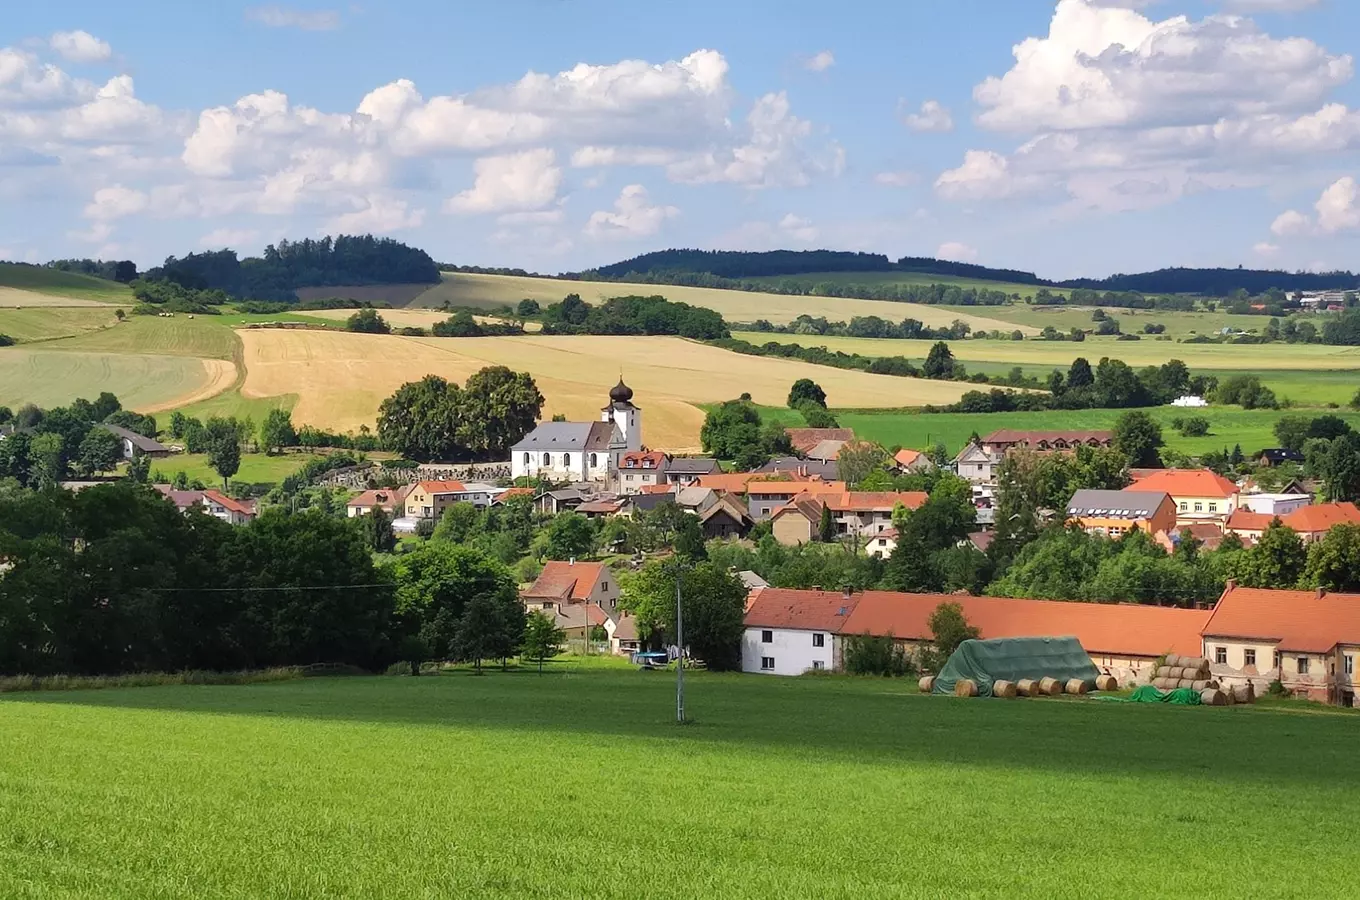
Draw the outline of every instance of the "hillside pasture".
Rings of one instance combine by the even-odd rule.
[[[0,350],[0,405],[15,407],[30,402],[45,407],[66,405],[77,397],[93,398],[105,390],[117,395],[125,407],[144,412],[157,412],[205,399],[229,388],[236,379],[236,369],[231,363],[220,360],[140,354],[86,352],[70,352],[17,346]]]
[[[395,307],[404,307],[436,286],[428,283],[404,283],[400,284],[344,286],[329,286],[298,288],[295,292],[301,301],[337,298],[375,305],[386,304]]]
[[[824,272],[792,275],[763,276],[740,279],[746,281],[774,286],[798,286],[803,289],[811,289],[821,284],[843,285],[863,285],[877,287],[892,285],[917,286],[927,286],[935,284],[950,285],[965,289],[1000,291],[1026,298],[1032,297],[1043,286],[938,274],[907,272]],[[1066,289],[1049,287],[1051,293],[1066,295]],[[958,309],[985,310],[993,307],[954,307]]]
[[[117,322],[113,308],[107,305],[93,303],[89,306],[72,307],[0,308],[0,334],[6,334],[20,342],[44,341],[71,336],[114,326]]]
[[[239,353],[239,342],[233,329],[218,316],[196,316],[178,315],[172,318],[153,316],[133,316],[112,328],[63,340],[49,345],[52,349],[113,354],[144,354],[233,360]]]
[[[543,305],[559,302],[569,293],[577,293],[588,303],[597,304],[609,298],[630,295],[660,295],[672,301],[713,309],[730,322],[752,322],[762,319],[778,324],[788,323],[800,315],[823,316],[834,321],[848,321],[853,317],[874,315],[896,323],[911,317],[931,327],[944,327],[961,318],[976,330],[1033,330],[998,320],[983,312],[961,314],[935,306],[892,302],[801,296],[653,284],[576,281],[518,276],[484,275],[445,272],[442,284],[420,295],[412,305],[435,308],[447,300],[451,305],[495,309],[515,305],[522,299],[533,299]]]
[[[939,308],[959,312],[985,310],[987,315],[1022,326],[1040,329],[1050,325],[1064,334],[1075,327],[1090,330],[1097,326],[1091,317],[1097,308],[1118,321],[1123,332],[1141,334],[1145,324],[1158,324],[1166,326],[1165,334],[1177,337],[1218,334],[1224,326],[1237,331],[1262,332],[1269,321],[1268,316],[1236,315],[1221,311],[1199,311],[1187,312],[1088,306],[1034,306],[1023,304],[1011,304],[997,307],[943,306]],[[1326,315],[1305,315],[1295,320],[1312,322],[1320,331]],[[1144,340],[1151,340],[1152,336],[1144,336]]]
[[[0,305],[41,305],[30,297],[6,298],[9,293],[34,293],[60,299],[59,305],[81,306],[85,302],[109,302],[130,305],[134,302],[131,291],[126,285],[91,276],[40,267],[0,262]],[[11,302],[12,298],[25,302]]]
[[[1196,708],[1060,699],[1010,701],[921,696],[910,679],[790,678],[694,673],[686,679],[689,727],[673,725],[674,681],[666,675],[553,661],[543,677],[527,672],[315,679],[237,686],[174,686],[11,695],[0,699],[0,896],[17,897],[179,898],[354,897],[602,898],[935,897],[1076,898],[1113,896],[1227,898],[1241,895],[1343,897],[1355,892],[1348,830],[1318,827],[1318,811],[1360,803],[1360,777],[1352,763],[1356,720],[1351,711],[1257,707]],[[608,802],[608,787],[617,784],[648,786],[637,802]],[[1308,765],[1285,764],[1306,747]]]
[[[744,356],[694,342],[666,337],[547,336],[469,338],[415,338],[330,331],[259,330],[240,330],[246,373],[242,394],[247,400],[297,393],[294,421],[345,431],[374,423],[379,403],[403,383],[432,373],[460,382],[488,364],[530,371],[545,397],[544,419],[559,412],[574,420],[595,420],[620,374],[636,392],[636,402],[645,410],[644,441],[655,448],[687,449],[696,448],[704,414],[695,404],[718,402],[749,392],[760,404],[783,404],[792,383],[803,376],[817,379],[833,404],[860,407],[890,407],[953,402],[969,387],[963,384],[881,376],[816,366],[795,361]]]

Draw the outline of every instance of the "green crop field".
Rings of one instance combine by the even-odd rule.
[[[71,336],[114,326],[116,321],[114,308],[104,305],[94,307],[0,308],[0,334],[6,334],[20,342],[44,341]]]
[[[917,285],[926,286],[934,284],[953,285],[963,289],[972,289],[999,291],[1024,297],[1031,297],[1044,286],[937,274],[905,272],[846,272],[842,271],[793,275],[765,276],[740,279],[760,284],[799,286],[811,289],[820,284],[881,286],[892,285]],[[955,307],[975,311],[989,310],[993,307]],[[1067,291],[1059,288],[1048,288],[1053,293],[1066,295]]]
[[[78,300],[111,302],[131,305],[134,301],[130,290],[126,285],[86,275],[39,267],[0,262],[0,290],[7,288]]]
[[[240,341],[228,323],[219,321],[220,316],[200,316],[192,318],[181,315],[173,318],[162,318],[154,316],[131,316],[124,322],[113,328],[52,343],[47,346],[55,350],[120,354],[126,353],[194,357],[212,359],[231,360],[239,356]]]
[[[690,726],[673,725],[673,682],[665,675],[594,666],[539,676],[529,673],[315,679],[246,686],[180,686],[6,696],[0,706],[0,895],[17,898],[554,897],[656,898],[913,897],[1083,898],[1100,896],[1209,897],[1350,896],[1355,878],[1349,831],[1319,826],[1319,811],[1360,803],[1360,777],[1352,764],[1356,717],[1340,710],[1141,706],[1085,700],[967,700],[920,696],[908,680],[693,675],[687,682]]]
[[[231,480],[254,484],[277,484],[309,462],[323,455],[298,452],[272,456],[255,453],[242,454],[240,468]],[[220,487],[221,479],[211,467],[206,454],[190,454],[186,453],[152,461],[152,469],[158,482],[169,482],[178,472],[183,472],[189,480],[198,479],[210,487]]]
[[[66,405],[78,397],[93,398],[103,391],[115,392],[126,408],[153,411],[213,394],[230,385],[234,377],[234,369],[229,363],[184,357],[128,353],[64,352],[46,349],[46,344],[41,350],[19,346],[0,349],[0,405],[16,407],[25,403],[35,403],[43,407]]]
[[[1144,324],[1160,324],[1166,326],[1165,334],[1175,337],[1216,334],[1224,327],[1251,332],[1263,332],[1270,317],[1203,311],[1185,312],[1099,307],[1110,317],[1119,321],[1122,332],[1141,334]],[[1000,306],[943,306],[939,307],[959,313],[968,312],[981,313],[1022,326],[1040,329],[1050,325],[1064,333],[1075,327],[1090,329],[1096,327],[1091,317],[1096,307],[1034,306],[1019,304]],[[1320,331],[1326,316],[1310,315],[1295,318],[1313,323]]]

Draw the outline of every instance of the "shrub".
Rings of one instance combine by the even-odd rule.
[[[899,677],[912,674],[914,667],[903,649],[892,637],[860,635],[846,638],[844,661],[845,670],[851,674],[890,677]]]

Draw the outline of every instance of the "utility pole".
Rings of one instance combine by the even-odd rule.
[[[683,570],[683,565],[677,558],[676,577],[676,637],[678,650],[677,667],[676,700],[676,714],[677,724],[683,725],[685,721],[684,702],[684,644],[681,583]]]

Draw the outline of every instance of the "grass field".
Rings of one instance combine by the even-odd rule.
[[[1360,793],[1353,757],[1356,717],[1340,711],[1146,706],[1067,700],[1005,701],[923,697],[905,680],[694,675],[687,680],[688,727],[673,725],[673,681],[664,675],[598,668],[564,672],[306,680],[247,686],[183,686],[6,696],[0,706],[0,895],[17,898],[554,897],[658,898],[877,897],[996,897],[1001,898],[1350,896],[1354,887],[1350,832],[1320,825],[1319,810],[1348,808]]]
[[[113,328],[52,343],[48,347],[53,350],[104,353],[126,353],[192,357],[225,360],[233,360],[239,353],[239,342],[230,322],[217,321],[225,317],[211,316],[162,318],[154,316],[133,316]]]
[[[113,307],[102,304],[86,307],[0,308],[0,334],[6,334],[20,342],[42,341],[71,336],[114,326],[117,322]]]
[[[1270,317],[1202,311],[1180,312],[1101,307],[1109,316],[1118,320],[1123,332],[1141,334],[1144,324],[1161,324],[1166,326],[1166,333],[1175,337],[1186,337],[1196,334],[1215,334],[1225,327],[1252,332],[1263,332]],[[1091,317],[1096,307],[1037,306],[1015,304],[998,307],[943,306],[939,308],[956,312],[981,311],[990,316],[1019,325],[1040,329],[1050,325],[1065,333],[1074,327],[1090,329],[1096,326]],[[1307,316],[1299,321],[1310,321],[1320,329],[1324,316]]]
[[[15,407],[30,402],[45,407],[66,405],[77,397],[93,398],[103,391],[111,391],[119,397],[125,407],[144,412],[156,412],[205,398],[228,388],[236,378],[235,366],[223,361],[183,357],[125,353],[66,352],[20,347],[0,348],[0,404]]]
[[[544,418],[560,412],[575,420],[594,420],[621,373],[637,394],[637,402],[645,410],[644,442],[656,448],[683,449],[696,447],[704,413],[694,404],[723,401],[749,391],[758,402],[774,405],[785,401],[790,385],[800,377],[814,377],[836,405],[870,407],[952,402],[968,389],[968,385],[897,378],[813,366],[796,361],[744,356],[678,338],[577,336],[440,339],[352,334],[347,332],[262,330],[240,332],[247,375],[240,394],[248,400],[295,393],[299,398],[293,410],[295,421],[348,431],[373,422],[379,403],[403,383],[432,373],[460,381],[486,365],[504,365],[531,372],[545,397]]]
[[[103,301],[131,305],[134,301],[130,289],[125,285],[90,276],[39,267],[0,262],[0,305],[22,305],[3,302],[3,289],[14,289],[62,298],[89,301]]]
[[[984,289],[1018,295],[1026,298],[1031,297],[1043,286],[935,274],[903,272],[827,272],[793,275],[754,277],[741,280],[770,285],[795,284],[804,285],[810,288],[820,284],[828,283],[838,285],[919,285],[926,286],[934,284],[955,285],[962,289]],[[1050,292],[1066,295],[1067,290],[1049,287]]]
[[[420,307],[437,307],[446,300],[455,306],[495,308],[517,304],[520,299],[531,298],[543,304],[558,302],[568,293],[576,293],[589,303],[598,303],[608,298],[635,294],[663,296],[673,301],[714,309],[730,322],[751,322],[761,319],[784,324],[803,314],[845,321],[855,316],[876,315],[895,322],[912,317],[932,327],[945,326],[961,318],[976,330],[1021,327],[991,318],[985,313],[961,314],[935,306],[878,301],[799,296],[663,285],[570,281],[531,277],[445,273],[443,283],[419,295],[411,304]]]
[[[243,453],[240,468],[231,480],[255,484],[277,484],[286,477],[293,474],[309,461],[319,458],[324,454],[298,453],[288,453],[275,456],[252,453]],[[210,487],[220,487],[221,479],[211,467],[206,454],[187,454],[179,454],[152,462],[152,471],[169,482],[177,472],[184,472],[189,479],[199,479]]]

